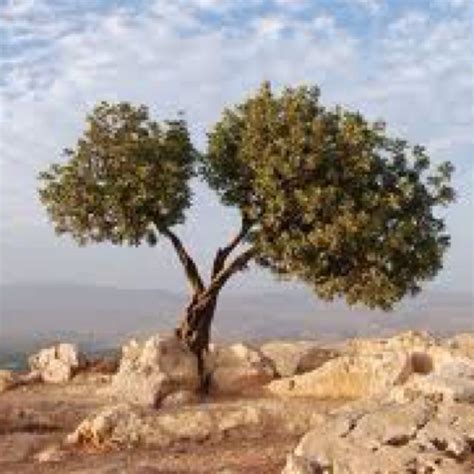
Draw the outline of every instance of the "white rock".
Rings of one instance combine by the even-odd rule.
[[[374,354],[366,354],[342,356],[329,361],[316,370],[289,378],[274,381],[267,385],[267,389],[272,393],[281,396],[312,396],[322,398],[356,398],[368,396],[375,396],[389,391],[392,387],[405,382],[411,373],[411,364],[409,356],[405,353],[388,351]]]
[[[322,471],[319,469],[312,463],[308,460],[302,457],[291,454],[287,455],[287,461],[284,469],[281,474],[315,474]]]
[[[77,345],[66,343],[61,343],[54,346],[40,350],[37,354],[30,356],[28,360],[30,368],[33,373],[39,373],[43,381],[49,383],[60,383],[68,381],[79,370],[85,366],[85,358],[78,350]]]
[[[458,424],[461,412],[469,427],[473,420],[474,407],[466,404],[444,404],[440,406],[421,398],[412,403],[403,405],[372,400],[368,403],[359,403],[348,405],[324,423],[309,431],[302,439],[293,453],[299,461],[303,460],[315,469],[313,472],[340,474],[407,474],[412,473],[467,474],[470,470],[469,456],[473,454],[472,450],[473,444],[466,432],[466,424],[462,426]],[[289,457],[286,468],[290,474],[293,458]]]
[[[400,387],[396,387],[390,394],[391,398],[399,402],[406,402],[422,396],[437,400],[464,402],[469,402],[474,403],[474,362],[469,359],[457,357],[446,363],[427,375],[422,375],[416,374],[410,378],[408,382]]]
[[[158,406],[162,399],[171,393],[178,390],[196,391],[200,384],[196,358],[182,342],[173,336],[167,336],[155,335],[141,344],[132,341],[123,347],[119,371],[112,377],[112,393],[123,400],[134,403],[151,406]]]
[[[260,351],[244,344],[239,343],[226,347],[216,347],[209,356],[210,360],[208,364],[211,366],[210,385],[211,391],[222,393],[239,393],[253,387],[264,385],[274,378],[275,372],[273,365],[270,360],[263,355]]]
[[[445,346],[450,350],[455,352],[462,356],[467,357],[474,360],[474,332],[472,333],[464,333],[456,335],[446,341]]]
[[[315,341],[298,341],[294,342],[282,341],[273,341],[263,344],[260,348],[261,353],[272,361],[277,373],[281,377],[285,377],[313,370],[319,367],[327,361],[335,357],[335,352],[321,347]]]

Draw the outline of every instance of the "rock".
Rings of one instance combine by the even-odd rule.
[[[0,393],[2,393],[15,387],[19,384],[19,380],[17,375],[13,372],[8,370],[0,370]]]
[[[121,404],[107,407],[85,419],[84,421],[80,423],[76,430],[66,438],[66,443],[71,444],[90,445],[97,448],[121,446],[131,446],[137,444],[145,431],[145,426],[135,410],[127,404]]]
[[[86,362],[84,356],[80,353],[75,345],[67,343],[61,343],[54,346],[41,350],[36,354],[29,357],[28,361],[31,371],[40,374],[42,380],[47,383],[59,383],[66,382],[81,369],[85,366]]]
[[[184,440],[201,441],[209,438],[214,434],[216,429],[214,420],[208,410],[180,410],[173,413],[162,415],[156,419],[156,423],[153,423],[153,427],[157,427],[169,436],[172,441]]]
[[[392,390],[390,395],[392,399],[401,402],[409,401],[421,396],[428,397],[432,399],[448,401],[469,402],[474,403],[474,362],[466,358],[453,358],[452,360],[439,367],[434,371],[426,375],[422,375],[416,374],[405,384]]]
[[[37,383],[42,381],[42,376],[40,371],[38,370],[33,370],[25,374],[19,374],[18,377],[20,384],[26,385],[29,384]]]
[[[473,454],[474,445],[465,430],[455,423],[462,412],[472,422],[474,415],[474,407],[466,404],[445,404],[439,405],[421,398],[412,403],[400,404],[381,400],[352,404],[334,412],[333,416],[307,433],[287,461],[284,473],[315,472],[339,474],[369,474],[450,473],[467,474],[470,470],[469,456]],[[296,460],[310,471],[299,471],[294,466]]]
[[[275,371],[273,365],[270,360],[263,355],[260,351],[244,344],[239,343],[226,347],[218,347],[213,349],[209,356],[210,376],[210,388],[212,392],[227,393],[239,393],[251,388],[263,385],[267,383],[275,377]]]
[[[285,377],[313,370],[317,368],[330,359],[335,357],[336,352],[320,347],[315,341],[300,341],[294,342],[278,341],[274,341],[263,344],[260,348],[261,353],[270,360],[271,360],[275,368],[277,374],[281,377]]]
[[[168,395],[161,401],[160,408],[172,408],[190,405],[194,404],[199,402],[199,398],[196,393],[188,390],[182,390],[175,392]]]
[[[463,333],[454,336],[446,341],[444,345],[446,347],[451,351],[454,351],[460,355],[474,360],[474,333]]]
[[[173,392],[179,390],[197,391],[200,383],[196,358],[182,342],[173,336],[155,335],[143,343],[139,343],[133,340],[123,347],[119,370],[112,378],[112,392],[122,400],[138,404],[150,406],[158,406],[163,398]]]
[[[60,446],[53,445],[43,450],[36,455],[35,458],[39,463],[57,463],[62,461],[66,458],[67,454],[64,450],[62,450]]]
[[[411,373],[411,362],[407,354],[387,351],[369,355],[365,354],[342,356],[328,361],[318,369],[307,373],[274,381],[267,385],[267,389],[272,393],[281,396],[312,396],[322,398],[357,398],[367,396],[374,396],[389,391],[392,387],[405,382]]]
[[[277,433],[282,436],[291,435],[301,435],[312,427],[323,424],[327,416],[315,411],[315,404],[304,401],[294,401],[290,403],[285,400],[263,398],[247,400],[226,401],[160,410],[153,410],[125,403],[104,407],[81,422],[74,432],[67,437],[67,443],[86,445],[101,449],[106,448],[125,448],[137,446],[164,448],[172,444],[184,442],[200,442],[208,439],[214,442],[220,441],[224,438],[257,439],[268,433]]]
[[[408,352],[426,352],[431,348],[439,345],[439,341],[428,333],[423,331],[407,331],[389,338],[378,338],[360,339],[356,338],[349,341],[347,345],[347,350],[352,353],[362,354],[373,353],[378,353],[387,351]]]
[[[287,461],[284,469],[281,474],[322,474],[322,470],[316,466],[308,460],[302,457],[292,454],[288,454]]]

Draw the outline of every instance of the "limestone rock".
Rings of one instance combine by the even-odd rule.
[[[66,442],[72,444],[90,445],[99,448],[121,446],[130,446],[138,444],[146,428],[136,411],[127,404],[120,404],[111,407],[107,407],[97,413],[92,415],[81,422],[75,431],[67,437]]]
[[[306,400],[286,400],[263,398],[218,401],[207,404],[199,404],[163,410],[156,410],[123,403],[105,407],[92,414],[79,424],[75,431],[67,437],[67,443],[91,446],[97,448],[125,448],[137,446],[164,448],[172,444],[183,442],[200,442],[206,440],[217,442],[224,438],[253,439],[258,439],[268,433],[277,433],[281,435],[302,435],[311,428],[325,423],[328,415],[315,410],[315,404]]]
[[[313,463],[303,457],[297,456],[293,454],[288,454],[287,461],[284,469],[281,474],[322,474],[322,470]]]
[[[473,454],[472,440],[466,432],[466,426],[457,424],[461,412],[471,423],[474,416],[474,406],[466,404],[446,404],[438,405],[420,397],[414,403],[400,404],[384,401],[352,404],[335,412],[333,416],[307,433],[289,458],[284,472],[306,473],[292,467],[296,458],[303,466],[310,466],[314,472],[340,474],[407,474],[411,473],[468,474],[472,466],[468,458]]]
[[[392,352],[388,351],[375,354],[366,354],[342,356],[328,361],[318,369],[310,372],[292,377],[274,381],[267,385],[267,389],[274,394],[282,396],[311,396],[323,398],[357,398],[367,396],[374,396],[386,392],[394,386],[405,382],[411,373],[411,367],[410,358],[404,352]]]
[[[319,367],[327,361],[335,357],[336,352],[320,347],[315,341],[298,341],[294,342],[280,341],[274,341],[263,344],[260,348],[261,353],[272,361],[277,374],[281,377],[286,377],[313,370]]]
[[[260,351],[244,344],[239,343],[230,346],[214,348],[209,357],[209,365],[211,365],[210,384],[211,391],[222,393],[238,393],[252,387],[264,385],[274,378],[275,372],[273,365],[270,360],[263,355]]]
[[[123,347],[119,371],[112,377],[112,392],[122,400],[143,405],[158,406],[161,400],[172,392],[179,390],[195,391],[199,386],[199,378],[196,358],[182,342],[173,336],[156,335],[142,343],[133,340]]]
[[[474,333],[463,333],[454,336],[446,341],[445,346],[450,350],[460,354],[460,355],[474,360]]]
[[[453,358],[453,360],[443,365],[427,375],[423,375],[415,374],[405,385],[395,388],[391,394],[391,398],[397,401],[402,402],[409,401],[422,395],[429,398],[439,400],[465,402],[474,402],[474,362],[466,358]]]
[[[43,381],[49,383],[61,383],[66,382],[71,379],[74,374],[79,370],[85,366],[85,358],[78,350],[77,345],[66,343],[61,343],[54,346],[40,350],[38,353],[29,357],[28,361],[30,368],[33,373],[39,373]]]
[[[13,388],[17,386],[19,382],[18,377],[14,372],[7,370],[0,370],[0,393],[4,392]]]

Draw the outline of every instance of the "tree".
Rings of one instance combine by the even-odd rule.
[[[242,103],[225,111],[208,135],[208,149],[200,155],[192,145],[183,117],[160,124],[150,119],[147,107],[127,104],[100,103],[87,118],[87,127],[74,149],[65,150],[67,162],[53,165],[40,175],[40,197],[58,233],[68,233],[81,244],[106,241],[116,244],[138,245],[145,242],[153,247],[161,236],[170,240],[184,269],[191,291],[191,298],[176,333],[197,356],[201,373],[218,295],[228,280],[253,261],[284,278],[295,278],[307,283],[321,299],[345,298],[349,304],[361,303],[371,308],[391,309],[404,295],[418,293],[422,282],[433,278],[441,267],[443,255],[449,244],[443,219],[435,212],[438,205],[446,205],[454,199],[454,193],[449,184],[453,166],[445,162],[430,172],[430,161],[424,148],[390,136],[382,122],[370,123],[360,113],[322,106],[318,89],[306,87],[288,88],[276,95],[265,82],[256,93]],[[241,227],[233,239],[216,252],[209,281],[205,282],[193,260],[172,228],[183,222],[192,197],[190,179],[199,175],[217,192],[223,204],[237,208],[241,216]]]

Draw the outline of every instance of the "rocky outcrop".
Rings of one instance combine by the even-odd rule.
[[[341,356],[327,362],[318,369],[310,372],[292,377],[274,381],[267,385],[269,392],[281,396],[310,396],[322,398],[356,398],[379,395],[388,391],[394,386],[404,383],[412,372],[410,358],[407,354],[394,352],[380,352],[375,355],[359,354]]]
[[[462,333],[457,335],[456,335],[449,339],[444,343],[444,347],[448,348],[448,350],[453,351],[460,355],[474,360],[474,333]]]
[[[86,363],[85,357],[80,353],[76,345],[67,343],[61,343],[41,350],[37,353],[29,357],[28,362],[32,374],[39,374],[40,379],[44,382],[49,383],[61,383],[66,382],[72,378],[79,370],[85,367]]]
[[[250,400],[239,400],[187,406],[156,411],[128,404],[119,404],[106,407],[86,418],[67,439],[68,444],[81,444],[101,448],[113,447],[122,448],[135,446],[164,447],[183,441],[194,442],[208,440],[218,441],[224,438],[254,439],[262,437],[266,433],[278,434],[283,436],[304,434],[309,429],[322,423],[327,419],[324,410],[328,411],[328,406],[318,406],[308,401],[289,401],[274,399],[255,398]]]
[[[316,369],[329,360],[337,356],[336,351],[321,347],[317,342],[311,341],[298,341],[294,342],[284,341],[274,341],[263,344],[260,348],[261,353],[272,361],[278,376],[282,377],[286,377],[310,371]]]
[[[456,401],[470,401],[474,399],[474,361],[466,356],[469,352],[470,337],[466,334],[455,343],[448,344],[438,340],[426,333],[410,331],[387,339],[355,339],[346,344],[344,355],[330,360],[314,371],[272,382],[267,387],[270,392],[282,396],[312,396],[324,398],[358,398],[391,394],[393,400],[406,401],[422,394],[440,399],[450,399]]]
[[[208,358],[208,369],[210,373],[210,386],[211,392],[218,393],[239,393],[266,384],[275,377],[275,370],[271,361],[266,357],[257,349],[241,343],[229,346],[213,347]]]
[[[469,473],[472,468],[469,459],[473,451],[474,431],[474,406],[466,404],[437,404],[420,397],[414,402],[408,404],[374,401],[354,404],[336,412],[328,420],[306,434],[288,460],[284,473],[289,474],[326,473],[339,474],[444,473]]]
[[[173,336],[164,336],[158,334],[141,343],[133,340],[122,348],[122,357],[118,372],[112,377],[111,393],[121,400],[147,406],[158,406],[165,397],[176,391],[183,390],[196,391],[200,384],[196,358],[182,342]]]
[[[454,357],[451,361],[445,363],[428,374],[414,374],[404,385],[394,388],[390,394],[391,398],[400,402],[410,401],[422,396],[435,400],[442,401],[474,402],[474,362],[470,359],[458,357]]]

